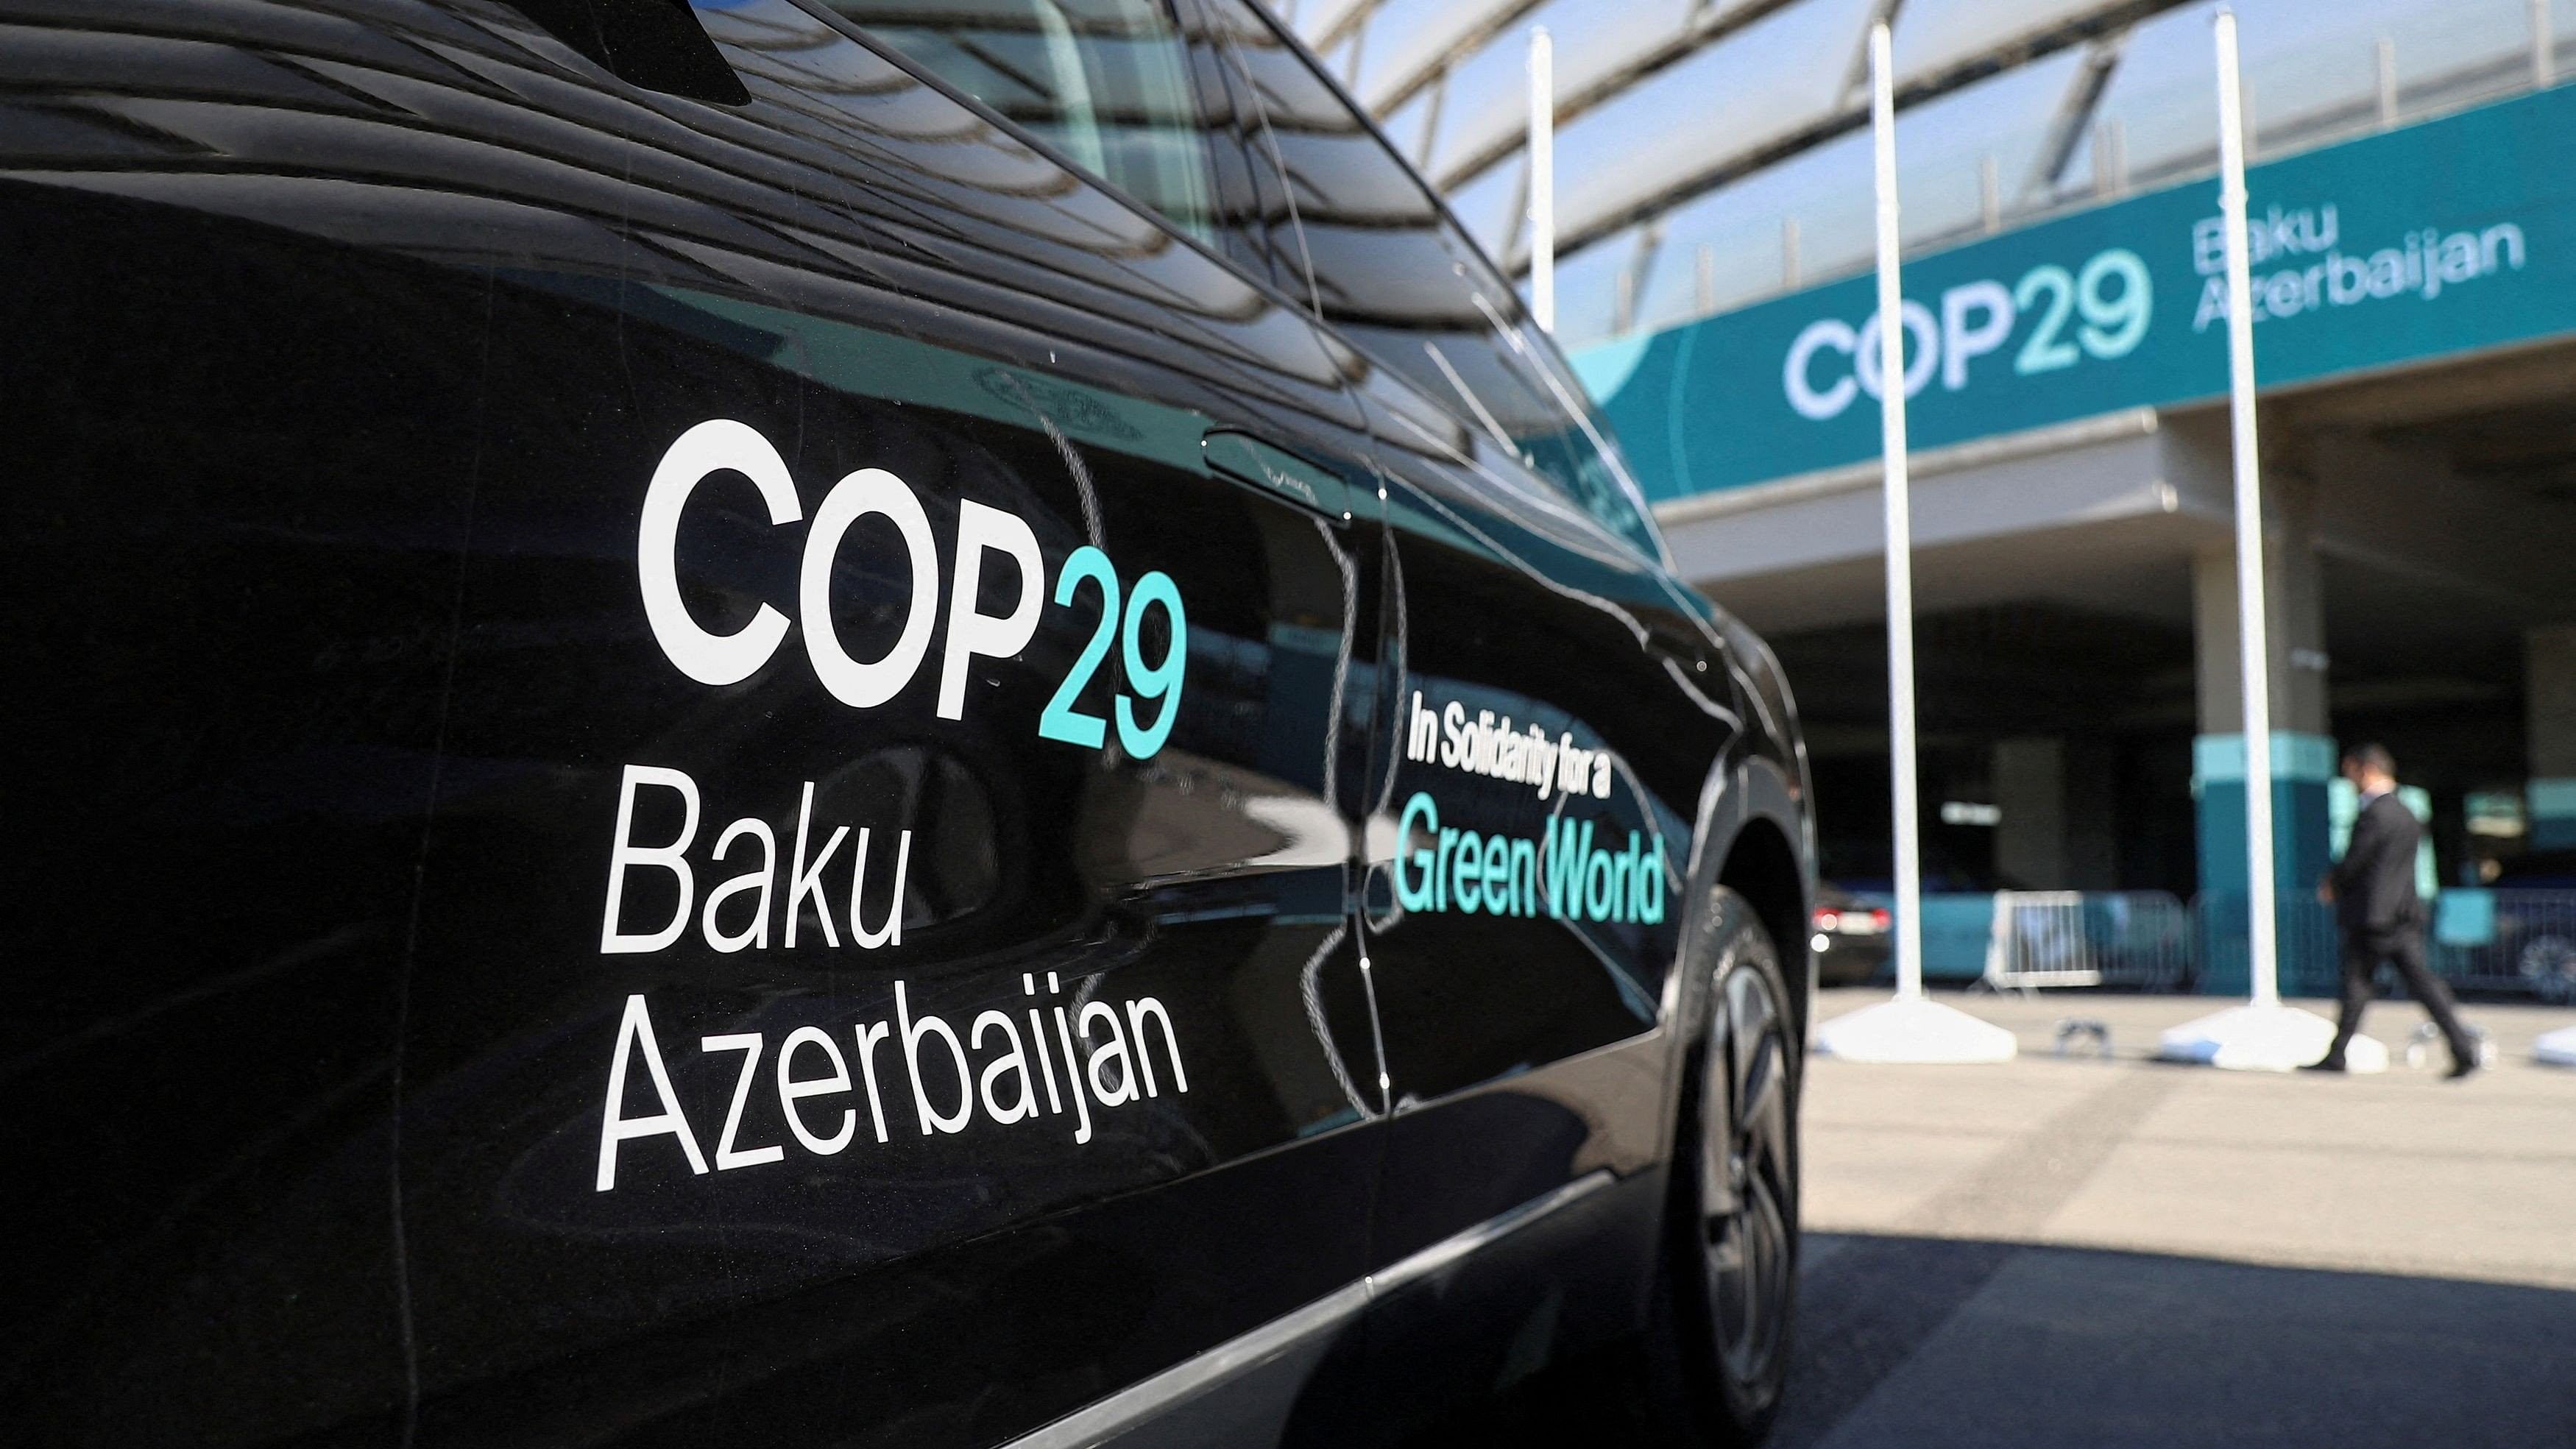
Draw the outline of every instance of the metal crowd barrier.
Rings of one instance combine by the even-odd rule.
[[[2334,998],[2340,991],[2340,942],[2331,906],[2308,893],[2285,890],[2276,899],[2277,983],[2282,996]],[[2215,995],[2245,995],[2250,988],[2250,914],[2248,896],[2242,891],[2204,892],[2193,901],[2197,988]]]
[[[1926,975],[2025,994],[2048,988],[2101,988],[2241,995],[2248,989],[2248,908],[2243,892],[2205,892],[2187,905],[2165,892],[2008,891],[1925,896]],[[2576,1005],[2576,889],[2522,890],[2452,887],[2436,896],[2426,942],[2428,965],[2461,990],[2525,996],[2553,1004]],[[2285,996],[2333,998],[2340,989],[2340,939],[2331,906],[2306,894],[2285,892],[2275,905],[2280,989]]]
[[[2161,892],[2007,891],[1995,892],[1982,985],[1997,991],[2016,990],[2026,994],[2049,987],[2101,987],[2153,991],[2177,990],[2191,978],[2192,936],[2190,916],[2174,896]]]
[[[2529,996],[2552,1004],[2576,1004],[2576,890],[2504,890],[2450,887],[2435,896],[2426,944],[2428,963],[2438,976],[2461,989]],[[2331,998],[2340,991],[2340,937],[2331,906],[2304,895],[2278,901],[2279,986],[2284,995]],[[2242,993],[2247,983],[2247,905],[2242,892],[2206,893],[2195,901],[2199,985],[2216,994]]]

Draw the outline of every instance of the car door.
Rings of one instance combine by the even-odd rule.
[[[1195,118],[1157,90],[1151,5],[1048,29],[1049,9],[978,43],[1003,56],[1034,49],[1104,105],[1015,118],[851,21],[777,0],[678,6],[356,4],[231,40],[211,9],[163,36],[181,82],[91,77],[13,213],[133,244],[261,321],[236,340],[128,308],[90,343],[60,318],[64,363],[187,353],[222,371],[198,390],[261,404],[219,437],[213,405],[119,415],[120,456],[176,465],[175,501],[135,525],[168,536],[173,519],[254,546],[215,585],[294,625],[276,670],[200,669],[206,716],[288,735],[174,796],[256,848],[319,798],[349,824],[234,876],[270,887],[298,860],[353,926],[274,892],[259,911],[303,910],[323,950],[279,955],[224,893],[173,895],[173,1001],[269,963],[299,982],[317,960],[368,973],[249,1038],[262,997],[237,995],[166,1072],[74,1076],[120,1120],[222,1099],[247,1040],[302,1066],[276,1110],[200,1113],[222,1136],[101,1245],[151,1249],[42,1305],[85,1382],[135,1388],[57,1411],[70,1439],[187,1422],[197,1443],[324,1435],[407,1442],[991,1443],[1035,1429],[1346,1289],[1361,1277],[1384,1099],[1353,922],[1355,840],[1376,672],[1378,507],[1360,419],[1309,320],[1203,246],[1215,217],[1189,210]],[[88,624],[109,656],[132,657],[171,614],[137,606]],[[38,476],[80,476],[99,443],[52,430]],[[93,48],[126,54],[155,33],[129,15]],[[337,1290],[309,1324],[279,1307],[318,1281]],[[276,694],[267,712],[217,711],[230,688]],[[45,1383],[48,1347],[32,1347],[14,1384]],[[343,685],[298,716],[311,670]]]
[[[1526,327],[1517,301],[1372,126],[1277,33],[1246,22],[1238,41],[1288,172],[1322,318],[1348,347],[1389,493],[1388,772],[1378,780],[1365,932],[1395,1098],[1387,1173],[1373,1232],[1381,1281],[1427,1280],[1374,1310],[1373,1370],[1396,1410],[1380,1429],[1398,1435],[1450,1402],[1495,1392],[1570,1352],[1634,1328],[1660,1213],[1671,1091],[1663,1017],[1704,798],[1741,726],[1722,644],[1705,604],[1672,583],[1632,485],[1549,345]],[[1491,1243],[1470,1256],[1443,1251],[1463,1233]]]
[[[701,565],[722,593],[794,599],[806,660],[787,654],[727,697],[665,670],[673,713],[623,763],[696,774],[708,796],[704,841],[727,814],[774,824],[782,947],[800,870],[846,824],[856,853],[873,823],[898,873],[908,829],[917,882],[872,917],[868,858],[852,855],[849,951],[730,961],[713,856],[697,928],[644,967],[608,1061],[644,1050],[643,1012],[688,1064],[674,1085],[697,1119],[711,1170],[686,1159],[684,1137],[643,1137],[638,1203],[590,1190],[563,1204],[569,1229],[650,1226],[723,1244],[795,1286],[766,1284],[746,1314],[740,1266],[680,1261],[662,1295],[721,1290],[745,1323],[781,1331],[792,1355],[743,1394],[665,1421],[783,1433],[846,1420],[857,1405],[888,1441],[1015,1432],[1255,1328],[1353,1281],[1376,1147],[1361,1086],[1376,1075],[1349,926],[1341,759],[1366,737],[1340,727],[1361,620],[1374,617],[1348,561],[1367,501],[1332,467],[1357,449],[1319,347],[1293,314],[1064,164],[1118,172],[1136,198],[1198,226],[1186,159],[1151,87],[1156,39],[1132,7],[1105,35],[1048,21],[1081,21],[1032,6],[1032,28],[873,34],[917,58],[944,41],[1020,62],[992,93],[942,93],[786,4],[702,12],[723,53],[754,91],[740,119],[771,133],[724,138],[774,150],[803,142],[860,163],[818,161],[793,191],[826,213],[846,208],[901,239],[846,272],[809,264],[755,292],[698,286],[676,300],[783,338],[764,431],[800,437],[787,472],[803,488],[880,469],[915,489],[930,547],[844,544],[821,566],[813,540],[840,518],[877,519],[809,495],[797,590],[763,590],[751,539],[708,550]],[[856,660],[901,656],[934,609],[926,663],[910,682],[879,688],[817,646],[816,578]],[[608,1138],[665,1118],[633,1067],[613,1127],[603,1122],[596,1181],[606,1181]],[[792,1116],[813,1089],[825,1143],[853,1136],[856,1172],[828,1158]],[[1026,77],[1088,85],[1093,132]],[[693,1361],[702,1328],[647,1325],[672,1361]],[[1018,548],[1016,583],[965,580]],[[505,1305],[538,1272],[483,1275]],[[611,852],[671,837],[637,817]],[[458,1238],[480,1264],[499,1256],[483,1233]],[[726,1136],[746,1177],[727,1202]],[[887,291],[940,306],[896,315]],[[602,1266],[610,1284],[635,1268],[627,1251]]]

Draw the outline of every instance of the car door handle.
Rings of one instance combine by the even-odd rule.
[[[1649,623],[1647,647],[1653,654],[1670,661],[1686,674],[1705,675],[1711,672],[1712,646],[1708,640],[1694,630],[1659,621]]]
[[[1203,456],[1210,471],[1234,479],[1338,523],[1348,523],[1353,517],[1348,483],[1328,470],[1244,433],[1229,429],[1209,431],[1203,439]]]

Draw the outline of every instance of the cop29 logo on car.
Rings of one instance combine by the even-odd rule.
[[[2145,339],[2153,319],[2153,292],[2146,264],[2128,249],[2112,248],[2098,253],[2074,271],[2053,263],[2034,266],[2009,287],[1994,279],[1973,280],[1943,291],[1937,310],[1910,299],[1900,309],[1906,331],[1904,393],[1917,396],[1938,377],[1945,392],[1962,392],[1977,379],[1976,360],[2000,353],[2020,338],[2009,359],[2014,376],[2028,377],[2127,356]],[[1818,319],[1798,333],[1783,362],[1785,398],[1800,416],[1815,421],[1831,420],[1847,411],[1859,395],[1881,396],[1880,319],[1875,313],[1857,326],[1837,318]]]
[[[926,661],[939,620],[942,571],[928,514],[910,483],[884,468],[861,468],[837,480],[807,524],[795,602],[809,664],[824,689],[847,706],[867,710],[892,700],[912,682]],[[680,591],[676,555],[680,520],[700,482],[721,471],[740,473],[757,487],[773,527],[804,521],[802,505],[785,461],[763,433],[739,421],[714,419],[692,426],[667,448],[646,489],[638,538],[638,569],[645,613],[656,642],[679,672],[702,684],[725,687],[752,677],[777,654],[792,626],[789,616],[764,601],[748,623],[730,634],[713,634],[691,615]],[[1180,592],[1167,573],[1149,571],[1127,588],[1104,551],[1086,544],[1067,555],[1051,595],[1057,607],[1070,607],[1088,582],[1102,605],[1096,629],[1039,718],[1039,736],[1089,749],[1104,746],[1109,721],[1078,709],[1077,700],[1116,642],[1122,645],[1123,685],[1113,709],[1121,749],[1131,758],[1148,759],[1161,750],[1177,716],[1187,660],[1187,619]],[[936,698],[938,718],[960,720],[974,658],[1014,658],[1032,641],[1046,595],[1044,562],[1031,525],[1007,510],[960,499],[948,576],[950,587]],[[831,592],[838,558],[853,527],[872,517],[891,525],[907,564],[910,582],[900,633],[883,655],[866,661],[850,655],[833,624]],[[989,554],[1003,555],[1017,568],[1018,594],[1006,612],[988,615],[979,608]],[[1145,621],[1157,612],[1165,621],[1161,658],[1149,661]]]

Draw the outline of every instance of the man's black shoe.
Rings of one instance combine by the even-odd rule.
[[[2445,1075],[2445,1080],[2460,1080],[2472,1075],[2481,1069],[2480,1063],[2474,1057],[2466,1059],[2457,1059]]]
[[[2315,1072],[2342,1073],[2348,1070],[2345,1060],[2339,1057],[2330,1057],[2301,1066],[2298,1070]]]

